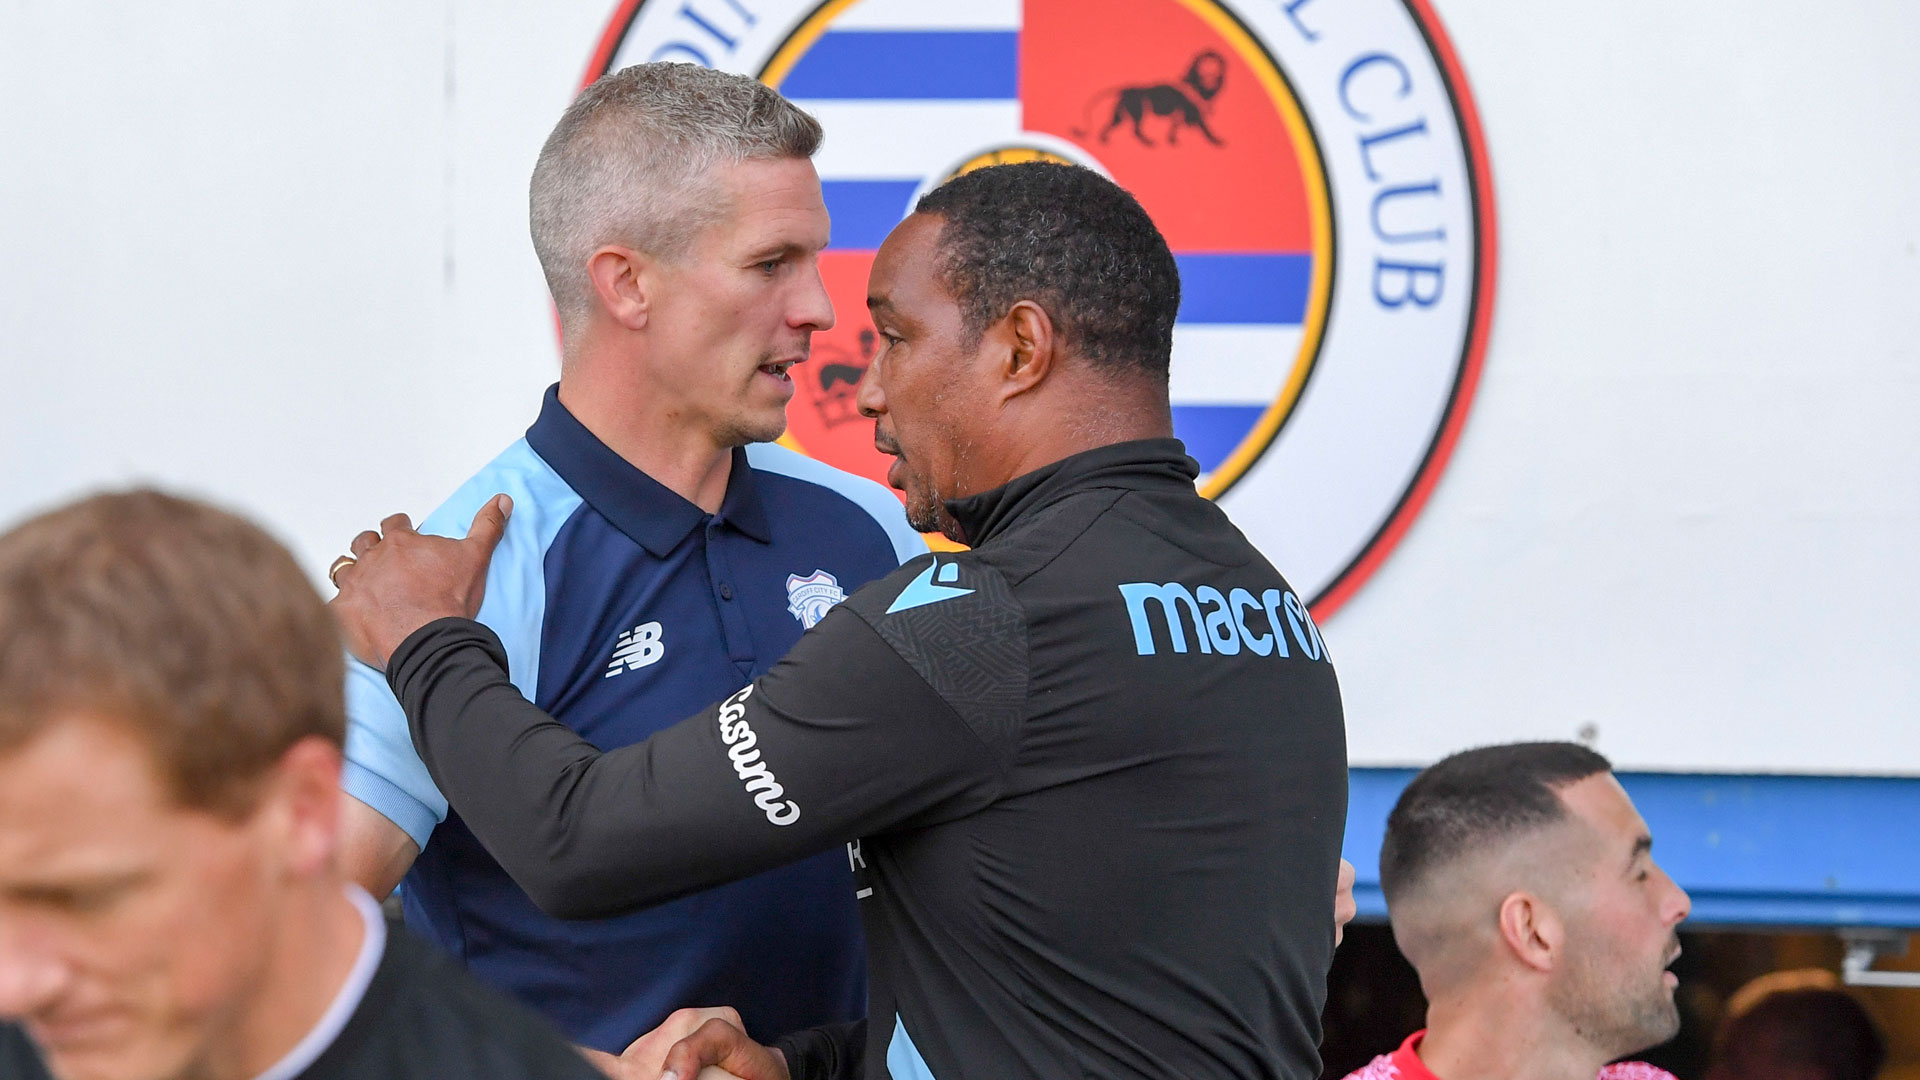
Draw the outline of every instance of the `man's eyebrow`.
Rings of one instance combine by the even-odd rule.
[[[1652,838],[1647,834],[1641,834],[1635,840],[1629,856],[1629,861],[1637,860],[1642,854],[1650,854],[1652,846]]]
[[[869,311],[876,311],[882,308],[886,308],[890,310],[893,306],[887,297],[870,294],[867,298],[866,303]]]
[[[749,257],[748,262],[760,262],[772,258],[782,258],[805,254],[808,250],[805,245],[789,241],[773,242],[754,250],[754,254]]]
[[[143,867],[82,876],[73,880],[35,881],[31,880],[9,883],[0,887],[0,892],[20,901],[57,904],[70,903],[85,897],[111,894],[137,886],[152,877],[152,871]]]

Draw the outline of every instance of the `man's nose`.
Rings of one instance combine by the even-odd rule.
[[[20,930],[0,925],[0,1017],[17,1017],[28,1016],[42,1010],[62,992],[70,978],[71,968],[53,952],[43,946],[30,945]]]
[[[801,293],[795,300],[795,307],[790,317],[793,326],[818,331],[830,330],[836,323],[834,310],[816,261],[808,267]]]
[[[1684,921],[1691,912],[1691,900],[1689,894],[1662,871],[1661,873],[1670,891],[1662,913],[1669,925],[1676,925]]]
[[[877,357],[868,367],[860,379],[856,388],[855,405],[861,415],[869,419],[876,419],[886,411],[885,397],[878,385],[877,373],[881,362]]]

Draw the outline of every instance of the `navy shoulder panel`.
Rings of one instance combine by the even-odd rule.
[[[889,549],[887,562],[896,565],[927,551],[925,540],[907,524],[903,506],[890,490],[870,480],[853,475],[775,444],[753,444],[747,448],[748,461],[762,481],[763,497],[771,501],[786,499],[801,501],[814,499],[846,510],[810,519],[817,525],[836,521]],[[769,518],[776,521],[789,520],[769,506]]]

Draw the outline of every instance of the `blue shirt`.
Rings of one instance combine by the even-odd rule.
[[[631,744],[725,697],[769,669],[835,602],[926,549],[889,490],[770,443],[735,451],[722,507],[710,516],[623,460],[576,421],[550,389],[535,425],[422,523],[423,532],[459,536],[486,499],[505,491],[515,506],[492,562],[479,619],[502,638],[513,682],[528,698],[604,750]],[[624,917],[567,923],[542,914],[451,811],[414,751],[404,715],[380,672],[352,663],[347,677],[348,733],[343,788],[405,829],[421,848],[403,889],[407,925],[465,961],[475,974],[544,1013],[580,1044],[616,1053],[678,1007],[733,1004],[758,1038],[861,1017],[866,1010],[864,957],[850,866],[840,849]]]

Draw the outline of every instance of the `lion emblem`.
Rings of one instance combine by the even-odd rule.
[[[1165,139],[1167,145],[1177,145],[1178,134],[1184,128],[1195,128],[1216,147],[1225,144],[1207,125],[1206,118],[1224,84],[1226,61],[1218,52],[1209,49],[1197,54],[1179,82],[1119,87],[1103,91],[1089,100],[1084,114],[1087,118],[1107,108],[1105,102],[1112,101],[1105,125],[1098,133],[1098,140],[1105,145],[1114,130],[1127,123],[1140,143],[1150,147],[1158,145],[1148,135],[1143,125],[1149,115],[1166,118]],[[1089,130],[1082,128],[1072,131],[1078,137],[1085,137]]]

